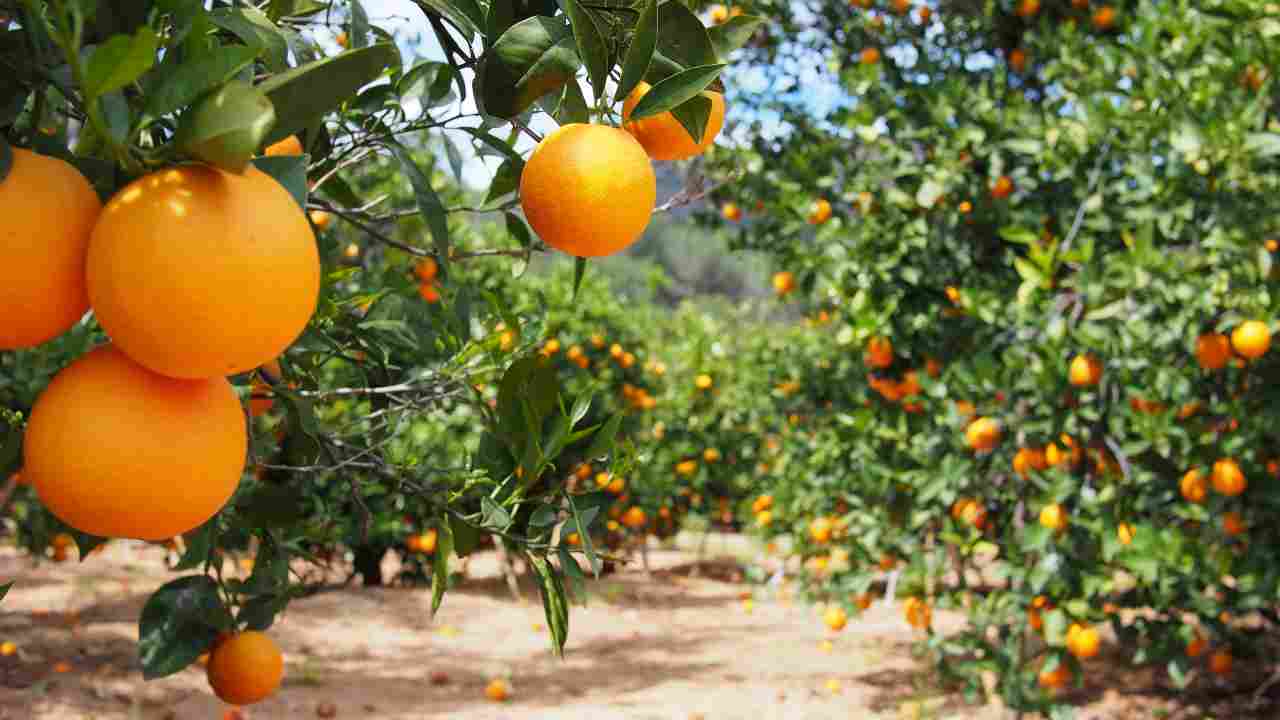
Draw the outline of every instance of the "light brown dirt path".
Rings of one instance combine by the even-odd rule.
[[[998,718],[999,712],[965,705],[930,686],[928,673],[911,657],[912,636],[896,607],[874,607],[835,637],[824,630],[814,609],[756,588],[749,608],[741,596],[752,587],[709,577],[688,578],[690,554],[660,551],[651,558],[658,574],[650,580],[637,568],[591,583],[589,606],[573,608],[565,660],[552,658],[536,589],[525,588],[526,603],[511,600],[491,558],[476,557],[468,580],[448,595],[436,619],[430,617],[428,589],[341,589],[296,602],[271,632],[286,652],[287,677],[280,694],[244,712],[246,720],[316,717],[320,705],[334,704],[338,718],[420,718],[638,720],[778,720]],[[9,550],[0,550],[0,578],[18,577],[19,583],[0,608],[0,642],[11,639],[21,647],[16,657],[0,657],[0,720],[219,720],[227,709],[210,694],[200,670],[144,684],[134,659],[137,614],[148,593],[167,579],[159,549],[118,543],[85,564],[35,567]],[[484,699],[483,687],[492,677],[507,677],[514,691],[510,701],[499,705]],[[70,664],[68,672],[51,672],[58,661]],[[954,623],[956,619],[939,613],[938,623]],[[1085,718],[1113,717],[1100,711]]]

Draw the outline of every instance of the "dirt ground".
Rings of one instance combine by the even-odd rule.
[[[437,618],[429,618],[430,590],[420,588],[338,589],[295,602],[271,632],[286,652],[286,683],[276,696],[243,712],[245,720],[318,717],[321,706],[333,704],[337,718],[418,718],[648,720],[771,720],[1007,718],[997,707],[974,707],[932,685],[929,672],[912,655],[913,638],[897,606],[874,606],[837,635],[824,630],[816,610],[771,589],[739,583],[731,560],[712,564],[691,578],[692,553],[673,550],[652,553],[653,579],[636,565],[589,585],[589,606],[573,608],[565,660],[552,658],[536,589],[525,588],[525,602],[512,600],[491,556],[476,557],[466,580],[448,595]],[[167,579],[161,549],[140,544],[116,543],[84,564],[35,565],[10,550],[0,548],[0,577],[19,581],[0,607],[0,642],[13,641],[19,648],[15,656],[0,657],[0,720],[220,720],[228,709],[211,695],[199,668],[145,684],[136,663],[136,621],[147,594]],[[1201,717],[1177,710],[1156,692],[1085,690],[1081,695],[1083,719]],[[483,688],[492,677],[507,678],[513,690],[509,702],[498,704],[485,699]],[[939,612],[936,623],[953,626],[959,619]]]

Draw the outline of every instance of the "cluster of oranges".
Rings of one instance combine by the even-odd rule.
[[[247,430],[241,403],[227,376],[251,371],[279,356],[304,330],[317,304],[320,281],[319,253],[309,218],[283,186],[251,165],[240,175],[205,165],[181,165],[147,174],[118,191],[104,207],[86,179],[70,163],[15,148],[11,171],[0,185],[0,206],[12,231],[0,244],[0,254],[13,279],[0,290],[0,311],[7,319],[0,331],[0,350],[33,347],[68,331],[91,309],[112,342],[90,351],[59,372],[35,403],[25,432],[23,476],[51,512],[70,527],[93,536],[163,540],[187,532],[207,521],[227,503],[240,483],[247,452]],[[235,685],[237,652],[226,651],[209,680]]]

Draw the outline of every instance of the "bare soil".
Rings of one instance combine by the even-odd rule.
[[[589,583],[587,608],[574,606],[565,660],[550,655],[544,617],[534,588],[523,587],[524,602],[513,600],[491,554],[471,561],[467,579],[449,593],[437,618],[430,618],[427,588],[339,588],[294,603],[271,632],[286,652],[286,681],[277,696],[241,712],[246,720],[325,717],[334,708],[337,718],[613,719],[773,720],[1003,718],[1012,716],[993,705],[975,706],[934,685],[927,665],[913,657],[914,635],[902,619],[900,607],[878,603],[836,635],[825,630],[815,608],[793,601],[787,591],[744,584],[732,559],[695,566],[690,551],[654,551],[649,577],[634,562],[617,574]],[[148,593],[168,579],[162,549],[119,541],[85,563],[35,564],[9,549],[0,549],[0,577],[19,581],[0,607],[0,640],[17,643],[17,654],[0,658],[0,720],[220,720],[229,710],[212,696],[199,667],[159,681],[143,682],[136,660],[136,621]],[[1175,704],[1177,697],[1161,689],[1155,673],[1114,674],[1114,662],[1096,667],[1085,688],[1074,692],[1084,720],[1205,717]],[[483,687],[493,678],[506,678],[513,692],[505,704],[486,700]],[[934,617],[942,628],[958,626],[960,618],[945,612]],[[1216,717],[1254,717],[1227,713]]]

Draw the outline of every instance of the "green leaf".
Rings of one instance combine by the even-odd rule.
[[[558,550],[560,565],[563,574],[569,578],[573,593],[584,607],[587,605],[586,578],[581,568],[567,547],[561,545]]]
[[[563,649],[567,638],[569,617],[567,600],[564,586],[559,573],[554,566],[548,562],[546,558],[527,554],[527,558],[530,566],[539,578],[539,588],[550,633],[553,653],[558,657],[563,658]]]
[[[548,527],[555,524],[558,518],[558,509],[554,506],[549,504],[545,504],[538,507],[530,516],[529,523],[530,527]]]
[[[11,582],[0,585],[0,601],[2,601],[5,597],[11,588],[12,588],[14,584],[11,580]]]
[[[283,594],[264,594],[251,597],[243,603],[237,615],[237,621],[248,630],[261,632],[269,629],[274,623],[277,615],[284,610],[288,603],[289,597]]]
[[[488,45],[492,45],[501,34],[514,24],[530,17],[541,15],[549,17],[555,15],[557,8],[556,0],[491,0],[485,24],[485,33]]]
[[[566,492],[565,496],[569,503],[573,521],[578,530],[583,547],[594,576],[598,580],[600,576],[601,564],[595,552],[593,542],[589,531],[590,523],[583,520],[584,514],[579,508],[573,495]]]
[[[508,369],[500,382],[497,409],[500,430],[509,446],[518,456],[527,446],[528,425],[526,419],[526,408],[534,424],[540,424],[557,404],[558,392],[557,376],[554,370],[537,356],[527,356],[513,363]]]
[[[481,28],[485,23],[483,14],[474,0],[415,0],[416,4],[426,13],[445,18],[463,32],[465,40],[470,41],[470,36],[481,32]]]
[[[450,523],[442,521],[437,523],[437,544],[433,559],[432,599],[431,610],[433,618],[440,607],[449,579],[449,558],[454,549],[453,536]]]
[[[70,533],[76,543],[80,560],[82,563],[88,559],[90,552],[108,541],[108,538],[91,535],[72,529]]]
[[[252,162],[257,169],[272,177],[284,187],[304,211],[306,207],[309,193],[307,179],[307,156],[261,156],[253,158]]]
[[[261,484],[237,504],[237,508],[255,527],[262,528],[286,527],[299,521],[305,516],[306,506],[306,497],[301,488],[293,484],[280,485],[272,484]]]
[[[575,261],[573,289],[573,293],[572,297],[576,300],[587,268],[588,259],[584,257],[577,257]]]
[[[693,11],[680,2],[669,1],[662,4],[659,12],[658,43],[657,49],[668,61],[673,62],[681,68],[690,68],[700,66],[717,64],[721,61],[715,50],[707,29]]]
[[[726,66],[725,64],[715,64],[694,67],[675,74],[659,82],[637,103],[632,113],[632,119],[640,119],[669,111],[697,96],[712,82],[716,79]]]
[[[429,178],[416,164],[407,150],[393,139],[387,139],[387,145],[399,160],[407,175],[414,190],[416,204],[432,235],[441,277],[448,278],[450,237],[445,208],[432,186]]]
[[[528,229],[523,220],[513,213],[505,212],[505,221],[507,232],[524,248],[530,248],[532,245],[532,237]]]
[[[725,59],[734,51],[745,45],[765,21],[764,17],[740,15],[712,27],[707,30],[709,38],[717,56],[721,59]]]
[[[231,80],[242,70],[253,62],[260,49],[255,47],[231,46],[213,50],[209,53],[175,66],[161,66],[162,76],[149,85],[147,92],[145,112],[152,117],[159,117],[183,108],[215,88]]]
[[[1263,158],[1280,155],[1280,133],[1250,133],[1245,140],[1245,150],[1254,154],[1259,158]]]
[[[611,453],[616,437],[624,417],[622,413],[615,413],[596,434],[590,447],[586,454],[586,458],[593,459],[603,458]]]
[[[477,73],[477,95],[484,113],[506,119],[518,116],[540,98],[572,81],[581,64],[575,45],[572,29],[563,19],[535,16],[515,24],[502,34],[481,60]]]
[[[449,97],[452,84],[455,79],[456,71],[450,64],[434,61],[426,61],[414,66],[397,81],[397,93],[403,99],[418,98],[424,107],[431,107],[440,103]]]
[[[454,551],[460,558],[468,555],[478,547],[481,535],[480,530],[455,515],[450,515],[448,519],[454,543]]]
[[[116,35],[100,46],[89,57],[85,74],[83,91],[88,103],[106,93],[120,89],[135,81],[155,65],[160,42],[156,33],[148,26],[144,26],[134,35]]]
[[[233,34],[249,46],[262,48],[264,52],[263,56],[268,69],[274,72],[281,72],[287,68],[288,44],[286,38],[266,14],[252,7],[241,7],[233,8],[220,8],[207,13],[207,18],[217,26]]]
[[[287,588],[288,582],[290,557],[287,551],[269,536],[264,536],[255,557],[252,572],[243,585],[248,592],[256,594],[272,594]]]
[[[172,570],[181,571],[197,568],[208,560],[210,551],[214,546],[214,541],[217,530],[218,517],[216,515],[199,527],[183,535],[186,546],[186,551]]]
[[[616,102],[622,102],[648,73],[657,45],[659,25],[658,0],[645,0],[637,22],[634,35],[623,62],[621,78],[614,97]]]
[[[481,509],[482,517],[481,522],[484,527],[490,528],[501,531],[505,531],[511,524],[512,518],[509,512],[504,508],[499,505],[489,496],[485,496],[481,498]]]
[[[268,143],[277,142],[310,126],[326,114],[337,109],[345,102],[354,97],[361,88],[379,78],[388,68],[399,64],[400,58],[399,52],[393,44],[382,43],[352,50],[306,64],[275,76],[262,83],[259,87],[276,106],[278,115],[275,129],[267,138]]]
[[[672,114],[685,130],[694,142],[701,142],[705,135],[713,107],[712,100],[704,95],[700,94],[671,110]]]
[[[10,472],[20,464],[22,456],[23,436],[22,428],[16,425],[10,426],[7,422],[1,421],[0,428],[4,431],[0,436],[0,477],[7,478]]]
[[[368,16],[360,0],[349,0],[350,8],[348,20],[348,41],[350,49],[358,49],[368,46],[370,28]]]
[[[579,83],[576,79],[567,83],[559,93],[555,107],[548,111],[559,125],[575,123],[586,123],[590,121],[590,110]]]
[[[575,38],[579,56],[586,66],[594,97],[602,98],[611,67],[609,52],[601,29],[594,16],[577,0],[561,0],[561,4],[570,20]]]
[[[184,114],[176,134],[177,147],[184,153],[232,172],[242,173],[262,145],[276,119],[273,103],[258,89],[239,79],[228,83]]]
[[[231,628],[231,618],[220,599],[216,582],[203,574],[179,578],[164,585],[149,598],[142,610],[139,623],[138,646],[144,679],[150,680],[175,674],[195,662],[199,656],[211,648],[220,631]]]
[[[488,204],[516,191],[525,165],[523,161],[516,162],[509,158],[499,166],[484,202]]]

